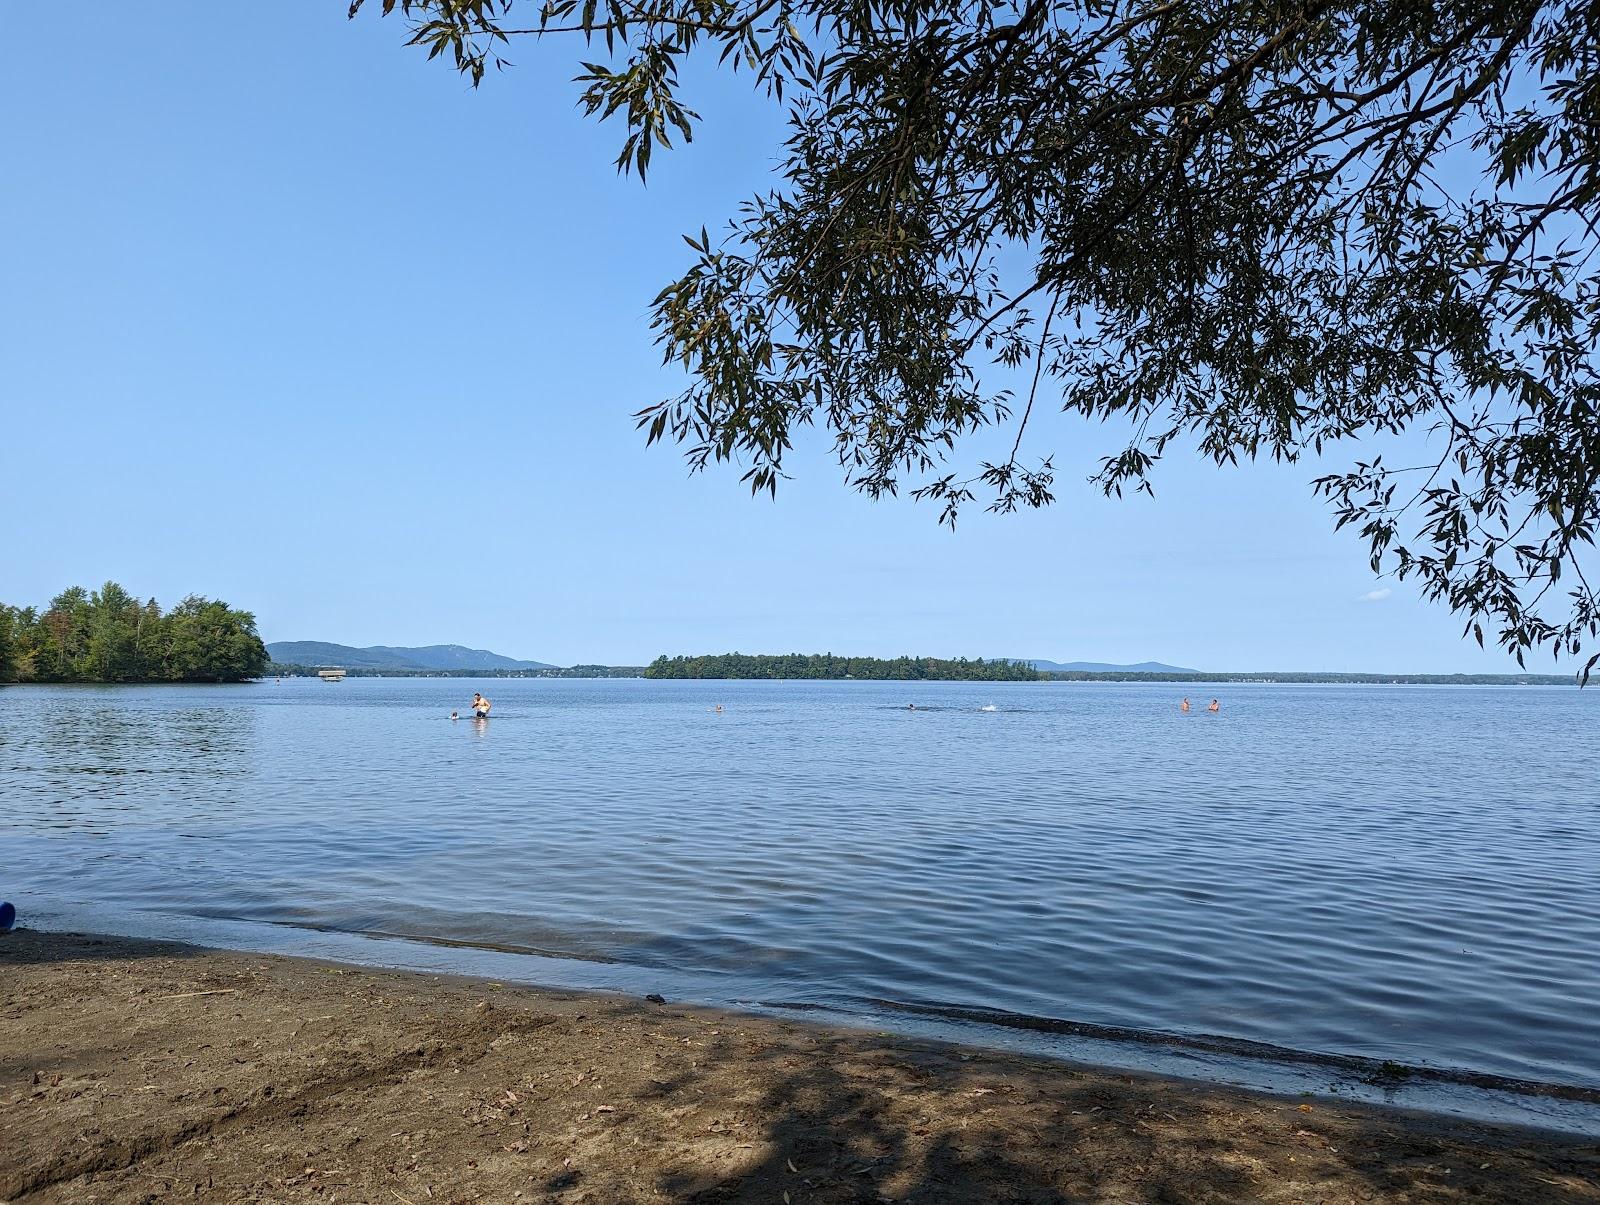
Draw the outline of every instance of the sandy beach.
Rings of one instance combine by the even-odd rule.
[[[0,1200],[11,1202],[253,1201],[438,1202],[557,1200],[573,1202],[1406,1201],[1600,1202],[1600,1142],[1331,1102],[1284,1099],[910,1040],[618,997],[580,995],[117,938],[19,931],[0,940]]]

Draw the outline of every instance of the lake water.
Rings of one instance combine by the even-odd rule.
[[[20,903],[25,922],[340,956],[757,1008],[813,1008],[868,1024],[1062,1052],[1229,1078],[1228,1059],[1300,1066],[1369,1083],[1362,1058],[1437,1070],[1442,1081],[1494,1086],[1497,1077],[1554,1086],[1559,1096],[1600,1100],[1600,689],[1221,686],[1222,713],[1199,710],[1214,688],[1103,684],[358,680],[209,687],[0,689],[0,895]],[[496,700],[487,724],[447,720],[478,685]]]

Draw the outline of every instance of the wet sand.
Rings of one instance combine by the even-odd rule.
[[[0,938],[0,1202],[293,1201],[392,1202],[1016,1202],[1431,1201],[1600,1202],[1600,1142],[1333,1102],[1285,1099],[905,1039],[679,1006],[106,937],[22,931]]]

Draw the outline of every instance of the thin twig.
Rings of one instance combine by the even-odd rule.
[[[155,1000],[171,1000],[223,994],[236,993],[242,989],[236,988],[190,992],[156,997]]]

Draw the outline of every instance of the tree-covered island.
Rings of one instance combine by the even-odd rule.
[[[997,681],[1037,681],[1042,676],[1027,663],[1002,659],[953,660],[902,656],[894,659],[837,656],[830,654],[746,655],[738,652],[718,655],[659,657],[643,671],[646,679],[819,679]]]
[[[83,683],[237,682],[260,676],[267,662],[266,650],[258,634],[254,614],[193,594],[165,613],[153,598],[142,603],[118,584],[108,581],[96,592],[75,586],[58,594],[45,610],[0,604],[0,682]]]

